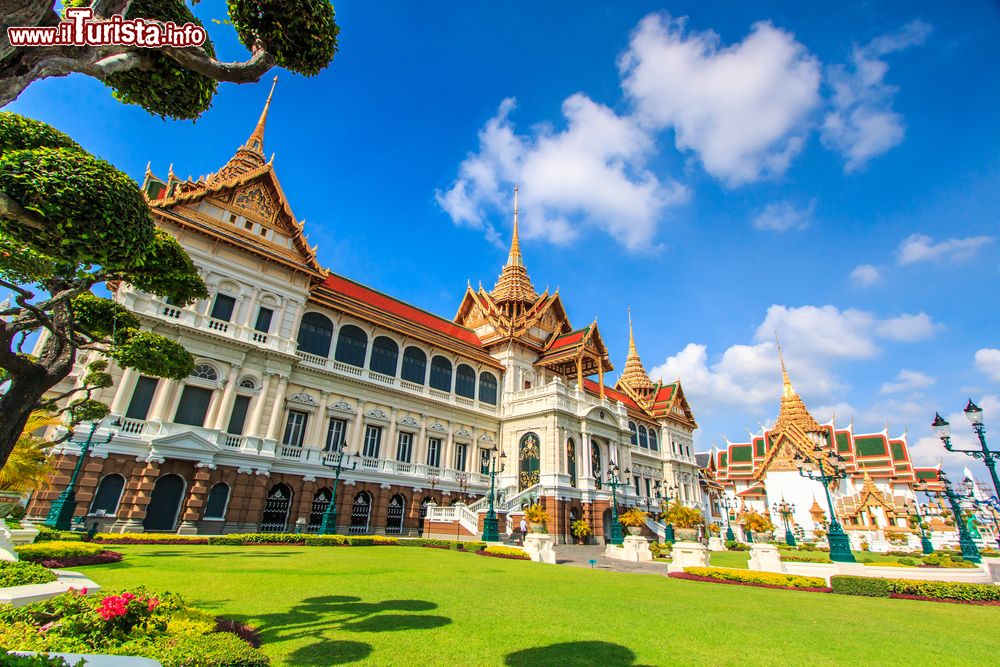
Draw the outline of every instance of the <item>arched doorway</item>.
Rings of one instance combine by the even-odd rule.
[[[603,536],[606,543],[610,543],[611,538],[612,516],[612,510],[609,508],[604,510],[602,522],[603,524]]]
[[[186,484],[182,478],[175,474],[168,474],[160,477],[156,480],[150,499],[143,522],[144,531],[171,531],[175,528]]]
[[[386,528],[385,531],[387,535],[398,535],[402,533],[404,512],[405,512],[405,500],[401,495],[397,494],[390,499],[387,510]]]
[[[312,502],[307,531],[311,533],[317,532],[322,524],[323,516],[327,510],[333,494],[329,488],[321,488],[315,494]]]
[[[539,483],[540,468],[539,439],[534,432],[528,432],[521,438],[519,448],[519,492]]]
[[[284,484],[277,484],[271,488],[265,500],[260,528],[261,532],[282,532],[286,530],[292,495],[291,488]]]
[[[433,497],[427,496],[423,498],[420,504],[419,513],[420,527],[421,535],[423,535],[424,527],[424,521],[426,517],[428,505],[433,501]]]
[[[372,497],[367,491],[361,491],[355,498],[352,506],[351,521],[349,529],[349,534],[363,534],[368,532],[371,512]]]

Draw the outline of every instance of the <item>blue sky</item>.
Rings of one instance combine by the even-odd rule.
[[[854,420],[858,430],[908,430],[917,462],[934,465],[943,453],[927,427],[936,409],[958,419],[956,433],[969,433],[959,410],[970,395],[986,409],[987,423],[1000,424],[1000,308],[994,294],[1000,277],[998,124],[1000,11],[994,2],[962,2],[962,9],[931,3],[838,3],[819,10],[804,3],[383,3],[337,2],[342,47],[332,66],[313,79],[280,72],[265,141],[291,204],[328,267],[446,317],[454,314],[467,280],[491,287],[505,256],[510,233],[510,189],[518,181],[522,200],[522,248],[536,287],[560,288],[573,323],[583,326],[596,316],[617,368],[623,368],[627,342],[626,306],[631,304],[640,354],[654,379],[680,376],[701,426],[697,442],[702,449],[774,419],[781,388],[772,331],[779,331],[793,381],[819,419]],[[171,162],[180,177],[216,171],[250,132],[267,93],[270,75],[259,85],[222,85],[212,108],[197,122],[168,122],[115,102],[101,83],[82,77],[37,82],[9,108],[57,126],[139,180],[147,161],[163,176]],[[245,55],[228,27],[208,24],[223,58]],[[223,3],[203,1],[195,9],[203,19],[224,18]]]

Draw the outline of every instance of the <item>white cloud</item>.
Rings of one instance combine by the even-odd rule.
[[[811,222],[816,200],[812,200],[806,208],[800,208],[788,201],[770,203],[754,218],[753,225],[754,229],[778,232],[783,232],[795,229],[806,229]]]
[[[987,481],[988,477],[980,462],[975,461],[967,455],[957,452],[948,452],[938,437],[931,434],[930,423],[934,416],[934,405],[928,405],[920,415],[923,420],[921,431],[928,433],[910,442],[910,453],[915,464],[921,466],[933,466],[943,462],[952,482],[961,480],[963,468],[970,467],[979,480]],[[951,445],[957,449],[978,449],[979,443],[966,418],[959,408],[942,416],[951,423]],[[980,397],[976,402],[986,413],[997,414],[1000,410],[1000,396],[988,394]]]
[[[882,278],[880,270],[876,266],[869,264],[864,264],[856,267],[851,272],[850,277],[853,283],[859,286],[866,287],[871,286],[880,282]]]
[[[717,33],[685,31],[685,20],[654,14],[644,18],[633,33],[628,49],[618,61],[625,91],[643,121],[656,129],[673,128],[678,149],[695,153],[710,174],[732,186],[754,181],[766,175],[783,173],[794,156],[801,150],[810,114],[819,104],[820,64],[793,35],[766,22],[755,23],[744,41],[724,47]]]
[[[880,389],[880,393],[885,394],[889,394],[924,389],[936,383],[936,379],[922,372],[903,369],[897,375],[894,381],[884,383]]]
[[[574,94],[564,101],[565,130],[539,129],[533,134],[518,134],[509,116],[516,106],[513,99],[504,100],[497,113],[479,133],[479,151],[462,161],[458,178],[447,191],[437,192],[437,201],[456,223],[486,230],[488,235],[497,235],[488,221],[492,213],[510,214],[513,184],[522,183],[520,204],[522,231],[526,237],[541,237],[556,243],[566,243],[577,235],[579,225],[584,224],[603,229],[632,251],[649,247],[664,210],[686,199],[687,190],[673,180],[662,180],[645,167],[645,161],[654,151],[653,140],[646,129],[582,94]]]
[[[975,361],[977,369],[993,381],[1000,383],[1000,349],[988,348],[979,349],[975,354]]]
[[[918,314],[907,314],[883,320],[878,324],[877,329],[878,334],[887,339],[900,341],[911,342],[925,339],[933,335],[938,326],[928,314],[922,312]]]
[[[931,26],[916,19],[895,32],[878,37],[864,46],[854,46],[850,66],[835,65],[828,68],[827,78],[833,90],[832,109],[826,116],[822,126],[821,137],[824,145],[839,152],[846,158],[845,171],[850,172],[860,168],[872,158],[885,152],[902,142],[905,133],[903,117],[892,109],[892,104],[897,88],[884,82],[889,68],[883,57],[923,43],[931,31]]]
[[[969,260],[983,246],[993,241],[994,237],[984,235],[959,239],[949,239],[935,243],[932,237],[920,234],[912,234],[900,243],[898,261],[903,265],[927,261],[963,262]]]

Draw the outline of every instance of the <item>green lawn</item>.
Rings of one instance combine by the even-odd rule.
[[[122,563],[80,568],[109,590],[143,584],[155,589],[176,591],[203,608],[262,627],[265,650],[277,665],[569,665],[654,665],[867,664],[995,665],[1000,644],[1000,608],[840,596],[673,580],[657,575],[642,575],[496,559],[435,549],[391,547],[351,548],[170,546],[115,546],[127,555]]]

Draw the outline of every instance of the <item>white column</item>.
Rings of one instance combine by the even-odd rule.
[[[455,444],[453,430],[453,425],[449,422],[448,427],[448,431],[446,439],[443,444],[442,463],[442,468],[453,469],[455,468]]]
[[[397,408],[391,408],[390,413],[390,423],[386,430],[388,438],[388,450],[384,445],[381,452],[381,458],[386,459],[396,459],[397,443],[396,439],[398,431],[398,427],[396,422],[397,412]],[[371,348],[369,344],[369,352]]]
[[[161,420],[162,421],[166,419],[166,413],[172,400],[174,394],[178,386],[181,386],[181,382],[177,380],[161,379],[156,390],[152,407],[150,411],[149,419]]]
[[[259,288],[253,287],[249,299],[246,299],[245,304],[245,311],[240,319],[238,323],[243,326],[250,327],[254,317],[255,306],[260,292]]]
[[[310,417],[311,421],[307,430],[304,445],[307,448],[322,449],[325,445],[325,428],[327,421],[326,413],[329,401],[330,393],[325,391],[321,391],[319,405],[315,414]]]
[[[230,367],[226,383],[220,399],[219,399],[214,421],[209,421],[207,425],[211,428],[218,430],[222,430],[226,428],[233,404],[233,396],[235,392],[236,384],[241,367],[234,365]]]
[[[351,454],[361,454],[364,435],[364,413],[367,403],[359,401],[358,408],[353,421],[353,425],[348,439],[347,452]]]
[[[277,389],[270,416],[266,439],[277,440],[279,436],[279,431],[281,424],[281,419],[284,413],[284,408],[285,398],[287,390],[288,380],[286,376],[279,375]]]
[[[131,368],[125,368],[118,384],[117,391],[110,407],[110,413],[113,415],[122,415],[126,409],[130,398],[133,393],[138,374],[136,370]]]
[[[427,455],[428,451],[426,427],[426,419],[422,418],[420,423],[420,427],[418,441],[414,446],[414,463],[425,465],[427,464]]]
[[[271,382],[272,374],[264,372],[262,385],[254,401],[249,419],[248,435],[255,437],[260,437],[262,426],[261,422],[264,408]]]

